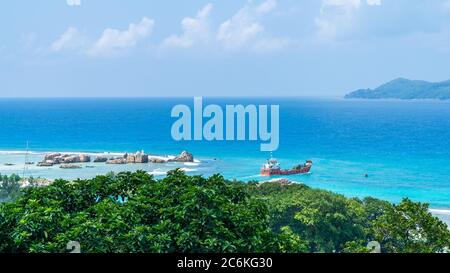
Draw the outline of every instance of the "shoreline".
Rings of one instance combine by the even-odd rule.
[[[77,178],[86,179],[109,172],[134,171],[141,169],[157,177],[165,176],[172,169],[179,168],[194,175],[201,174],[206,170],[215,173],[224,173],[218,166],[223,160],[214,161],[218,158],[212,157],[207,157],[200,160],[196,158],[193,162],[185,162],[145,163],[133,163],[122,165],[105,166],[104,163],[81,163],[82,167],[82,171],[75,169],[60,169],[59,166],[45,167],[37,167],[36,165],[28,166],[28,172],[33,174],[35,178],[43,178],[51,180],[59,178],[69,180],[73,180]],[[1,165],[0,173],[7,174],[15,173],[21,176],[25,161],[24,161],[27,151],[23,150],[2,149],[0,152],[0,161],[2,156],[9,156],[16,159],[16,164],[13,166],[6,166],[6,161],[2,160]],[[123,156],[127,152],[107,151],[90,151],[86,152],[73,150],[72,151],[58,152],[57,153],[74,155],[105,156],[113,157],[118,156]],[[430,211],[433,215],[445,217],[445,221],[450,224],[450,206],[434,205],[430,204]],[[318,185],[309,183],[301,182],[300,178],[294,178],[295,183],[300,183],[305,184],[313,188],[327,190],[332,192],[339,193],[347,197],[357,197],[361,199],[365,198],[348,192],[344,193]],[[42,150],[43,151],[30,150],[28,153],[35,163],[46,154],[55,153],[54,151]],[[149,158],[161,159],[167,161],[174,158],[177,155],[165,155],[149,153]],[[369,193],[364,196],[369,196],[394,203],[395,201],[379,196],[375,193],[371,194]],[[432,203],[429,201],[417,200],[415,197],[410,199],[424,203]],[[246,180],[234,175],[235,180],[247,182]],[[225,175],[226,179],[233,180],[229,175]],[[256,175],[250,174],[245,177],[253,177]],[[94,165],[92,169],[86,168],[90,165]],[[224,166],[229,168],[229,165]]]

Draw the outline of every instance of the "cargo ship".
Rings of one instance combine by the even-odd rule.
[[[313,163],[311,160],[307,160],[305,164],[296,165],[291,169],[281,169],[279,162],[275,159],[270,157],[261,169],[261,176],[274,176],[281,175],[279,176],[285,175],[306,174],[310,172]]]

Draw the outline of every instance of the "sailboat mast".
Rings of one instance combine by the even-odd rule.
[[[25,174],[26,175],[28,170],[29,154],[29,143],[27,140],[26,145],[25,160],[24,164],[23,173],[22,177],[25,178]]]

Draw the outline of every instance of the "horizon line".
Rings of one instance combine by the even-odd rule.
[[[0,95],[0,100],[15,99],[19,100],[20,99],[169,99],[192,98],[198,97],[209,98],[319,98],[323,99],[332,98],[336,99],[340,98],[344,98],[344,96],[313,96],[291,95],[269,96],[257,96],[259,95],[254,96],[250,95],[246,96],[227,96],[219,95],[221,96],[211,95],[204,96],[198,95],[199,96],[193,95],[195,96],[57,96],[27,97],[1,97]]]

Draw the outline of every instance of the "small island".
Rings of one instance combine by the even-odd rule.
[[[403,78],[399,78],[382,85],[375,89],[361,89],[348,94],[344,97],[347,99],[399,99],[405,100],[422,99],[427,99],[450,100],[450,80],[441,82],[434,83],[425,81],[413,80]]]

